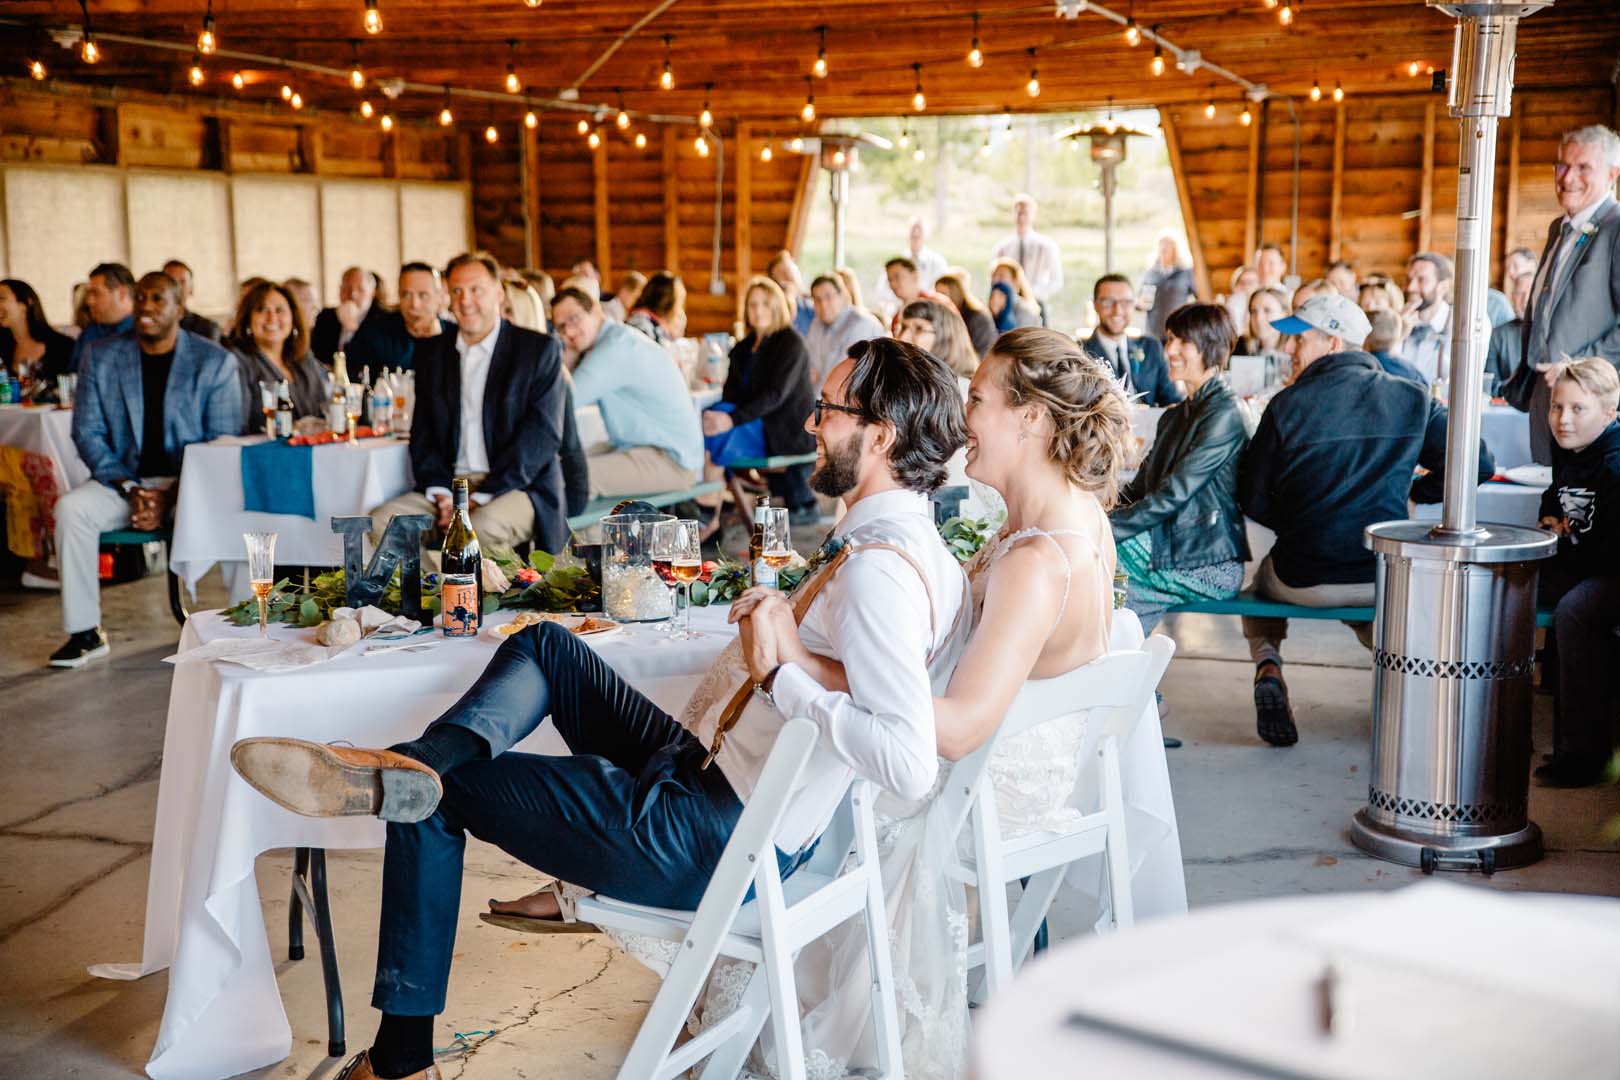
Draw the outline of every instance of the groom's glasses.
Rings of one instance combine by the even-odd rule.
[[[822,424],[824,411],[832,411],[841,412],[855,417],[864,422],[870,419],[869,415],[862,409],[854,407],[832,403],[818,398],[814,403],[813,414],[813,422],[818,428]]]

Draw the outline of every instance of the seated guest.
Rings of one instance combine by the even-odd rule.
[[[671,356],[647,337],[626,326],[606,320],[599,301],[590,293],[566,286],[557,292],[552,307],[554,327],[565,344],[579,356],[572,387],[578,407],[599,404],[610,447],[588,448],[592,496],[638,495],[688,489],[698,481],[704,458],[702,429],[684,378]]]
[[[163,272],[173,278],[180,287],[182,295],[182,302],[185,312],[181,321],[181,329],[198,335],[212,341],[219,341],[221,336],[221,328],[217,323],[190,310],[189,305],[194,289],[194,275],[189,265],[178,259],[171,259],[163,265]]]
[[[899,312],[907,304],[924,296],[918,265],[906,256],[894,256],[885,263],[884,270],[890,293],[895,297],[892,314],[888,317],[891,333],[898,329]]]
[[[1040,326],[1039,310],[1018,297],[1014,286],[1006,281],[994,281],[991,285],[987,300],[987,312],[991,315],[997,336],[1015,329]]]
[[[885,330],[874,315],[853,303],[841,278],[834,275],[821,275],[812,282],[811,295],[816,317],[806,338],[809,353],[808,380],[813,389],[819,389],[827,373],[847,356],[849,348],[855,341],[884,337]]]
[[[1376,311],[1388,311],[1399,314],[1405,302],[1405,295],[1397,284],[1386,275],[1379,273],[1370,274],[1361,284],[1358,291],[1358,304],[1369,317]]]
[[[766,275],[776,282],[783,292],[794,314],[792,324],[801,336],[807,334],[814,317],[813,305],[807,297],[802,275],[791,254],[783,249],[772,257],[766,268]]]
[[[962,381],[965,395],[967,383],[979,366],[979,358],[972,346],[965,324],[959,315],[945,304],[934,300],[920,299],[907,304],[900,312],[900,330],[896,338],[914,345],[940,360]]]
[[[1420,252],[1408,261],[1406,301],[1400,311],[1407,334],[1396,353],[1419,372],[1430,382],[1444,377],[1448,368],[1452,318],[1451,287],[1454,274],[1452,261],[1446,256],[1431,252]]]
[[[308,349],[308,335],[297,303],[285,286],[266,281],[250,291],[239,306],[236,321],[227,336],[239,367],[243,397],[244,432],[259,432],[265,428],[261,410],[261,382],[274,390],[278,382],[285,381],[289,386],[294,418],[323,417],[327,391],[325,372]]]
[[[1275,328],[1275,322],[1286,317],[1290,310],[1288,296],[1285,290],[1275,287],[1262,287],[1255,290],[1249,297],[1249,333],[1240,339],[1237,352],[1241,355],[1262,357],[1275,363],[1285,373],[1289,363],[1281,335]]]
[[[1231,273],[1231,291],[1223,301],[1241,341],[1248,332],[1248,299],[1259,287],[1259,276],[1253,266],[1241,265]]]
[[[91,271],[85,293],[85,302],[91,321],[82,330],[75,342],[72,358],[73,371],[82,373],[82,364],[91,346],[101,339],[130,331],[134,324],[133,309],[134,277],[128,268],[118,263],[102,263]]]
[[[996,258],[991,265],[990,276],[992,293],[999,291],[994,288],[997,283],[1011,286],[1013,296],[1011,305],[999,308],[992,298],[987,301],[987,305],[996,319],[999,330],[1044,325],[1041,303],[1032,289],[1023,267],[1014,258]],[[1010,326],[1005,325],[1010,317]]]
[[[542,333],[546,331],[546,319],[543,306],[538,295],[520,276],[514,277],[510,276],[502,281],[503,293],[502,311],[504,319],[516,326]]]
[[[1510,277],[1506,294],[1515,317],[1522,318],[1528,306],[1535,275],[1533,267],[1529,272]]]
[[[368,366],[377,374],[384,368],[407,370],[413,369],[416,353],[454,326],[440,316],[443,294],[443,280],[438,269],[424,262],[412,261],[401,266],[398,281],[399,307],[395,310],[387,310],[374,303],[375,316],[364,323],[364,333],[356,333],[346,346],[346,366],[351,378],[358,378],[361,368]],[[539,303],[535,301],[527,321],[532,322]],[[508,320],[519,326],[528,326],[521,320]]]
[[[331,368],[335,352],[343,351],[346,355],[346,364],[352,376],[357,375],[360,367],[360,356],[370,348],[370,342],[362,341],[357,349],[350,348],[364,331],[367,338],[382,330],[382,320],[385,310],[377,300],[380,280],[375,273],[353,265],[344,271],[340,283],[340,302],[337,307],[321,310],[311,330],[311,347],[317,359]]]
[[[436,563],[440,538],[453,513],[452,480],[469,480],[472,524],[484,546],[509,549],[530,541],[550,552],[560,552],[568,536],[559,453],[563,438],[565,393],[559,344],[547,335],[517,327],[501,319],[502,287],[498,262],[484,251],[460,254],[449,262],[446,278],[457,327],[424,344],[415,356],[415,403],[410,431],[410,457],[416,489],[371,510],[374,544],[394,515],[429,514],[435,525],[422,539],[429,561]]]
[[[701,418],[706,451],[714,465],[724,467],[743,459],[811,453],[816,441],[804,428],[816,395],[809,376],[810,356],[804,340],[792,326],[787,298],[771,278],[751,278],[744,296],[744,321],[750,332],[733,346],[721,402],[705,410]],[[803,463],[766,475],[773,495],[789,509],[791,522],[802,525],[819,523],[820,512],[808,479],[814,465]]]
[[[683,280],[675,273],[668,271],[658,271],[647,280],[625,322],[630,327],[642,333],[667,350],[672,350],[676,342],[684,336],[687,319],[685,308],[686,292]]]
[[[1354,265],[1347,260],[1340,259],[1332,261],[1324,272],[1323,277],[1332,287],[1342,295],[1353,301],[1358,299],[1358,281]]]
[[[935,282],[935,289],[953,303],[965,324],[975,353],[982,359],[987,354],[999,335],[994,318],[985,305],[972,294],[966,282],[955,274],[944,274]]]
[[[1408,517],[1408,500],[1435,501],[1444,478],[1447,411],[1421,385],[1386,374],[1362,348],[1371,326],[1359,307],[1334,293],[1317,297],[1275,325],[1287,338],[1292,360],[1292,382],[1269,402],[1239,471],[1239,500],[1245,515],[1277,532],[1276,544],[1259,566],[1254,587],[1263,598],[1309,607],[1372,607],[1375,603],[1375,559],[1362,541],[1366,525]],[[1254,692],[1259,737],[1275,746],[1290,746],[1299,738],[1282,673],[1281,644],[1287,633],[1287,619],[1243,617],[1242,624],[1256,668]],[[1478,470],[1480,482],[1493,475],[1494,461],[1482,442]],[[1372,624],[1351,624],[1364,646],[1372,648]],[[1418,483],[1411,479],[1418,465],[1431,471]]]
[[[648,280],[645,274],[632,270],[621,276],[612,296],[603,301],[604,313],[614,322],[624,322],[629,312],[635,308],[639,297]]]
[[[1589,786],[1605,779],[1612,753],[1617,707],[1613,674],[1620,662],[1620,639],[1613,633],[1620,620],[1620,478],[1620,423],[1615,422],[1620,385],[1615,366],[1603,358],[1587,357],[1560,365],[1550,397],[1549,425],[1555,444],[1552,453],[1552,483],[1542,496],[1540,526],[1559,534],[1555,557],[1540,564],[1538,607],[1554,609],[1548,666],[1557,671],[1552,759],[1536,770],[1536,777],[1551,787]]]
[[[289,277],[282,283],[296,300],[298,308],[304,319],[306,328],[312,328],[321,310],[320,300],[317,292],[311,283],[301,277]]]
[[[133,331],[96,341],[81,366],[73,418],[73,442],[93,478],[56,502],[56,549],[60,567],[63,625],[69,640],[50,657],[51,666],[75,668],[110,651],[101,627],[98,570],[99,534],[126,526],[145,531],[161,528],[173,509],[185,446],[241,432],[242,392],[235,359],[219,345],[180,329],[180,289],[168,275],[154,271],[143,276],[134,288]]]
[[[935,289],[938,278],[948,272],[945,258],[933,249],[926,246],[927,234],[927,225],[921,217],[912,217],[908,223],[906,248],[902,254],[917,268],[919,288],[924,289]],[[896,295],[889,284],[886,272],[878,277],[874,297],[879,308],[886,310],[898,310],[906,301]]]
[[[1193,303],[1174,310],[1166,320],[1164,348],[1170,376],[1186,385],[1188,399],[1170,406],[1158,419],[1155,440],[1135,476],[1122,488],[1120,505],[1110,515],[1120,568],[1129,574],[1127,606],[1140,616],[1144,631],[1150,633],[1168,607],[1190,601],[1231,598],[1241,589],[1249,551],[1244,520],[1237,502],[1238,470],[1249,440],[1240,404],[1222,372],[1237,334],[1221,305]]]
[[[1318,278],[1303,284],[1294,292],[1291,303],[1293,308],[1299,308],[1315,296],[1337,291],[1331,283],[1324,278]]]
[[[1146,333],[1162,342],[1168,314],[1196,298],[1196,288],[1188,259],[1182,254],[1180,242],[1173,233],[1165,232],[1157,240],[1155,256],[1141,280],[1139,307],[1146,311],[1144,327]]]
[[[1098,322],[1095,332],[1081,344],[1088,354],[1101,361],[1112,370],[1128,399],[1152,406],[1165,406],[1181,401],[1182,396],[1171,379],[1160,342],[1149,336],[1129,337],[1127,331],[1136,301],[1135,292],[1128,278],[1120,274],[1107,274],[1094,283],[1093,306]]]
[[[1376,359],[1385,372],[1399,378],[1407,379],[1428,388],[1423,375],[1393,353],[1401,338],[1401,321],[1393,311],[1380,310],[1371,314],[1369,319],[1370,329],[1363,348]]]
[[[58,397],[57,377],[72,372],[73,339],[53,329],[44,313],[42,304],[35,290],[23,280],[0,278],[0,376],[17,378],[25,388],[24,399],[39,403],[56,402]]]
[[[834,274],[842,282],[850,304],[856,308],[863,310],[879,319],[877,310],[865,304],[861,287],[853,269],[847,266],[841,266],[834,269]]]
[[[1488,344],[1484,370],[1487,387],[1494,396],[1502,396],[1505,388],[1518,367],[1522,351],[1522,320],[1516,317],[1492,329]]]

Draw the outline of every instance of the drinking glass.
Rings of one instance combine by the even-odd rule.
[[[76,388],[77,374],[62,374],[57,376],[59,408],[72,409]]]
[[[247,549],[251,587],[258,604],[261,637],[267,637],[267,607],[274,581],[274,555],[277,532],[244,532],[243,536]]]
[[[675,616],[679,607],[680,583],[674,574],[673,563],[677,548],[678,520],[654,522],[651,549],[652,567],[660,580],[671,589],[674,599],[670,616],[651,625],[652,629],[660,633],[671,634],[676,630]]]
[[[351,446],[356,445],[356,438],[358,423],[366,393],[365,387],[352,382],[345,385],[345,410],[347,421],[347,433],[348,441]]]
[[[764,515],[760,557],[771,570],[778,572],[792,560],[793,554],[789,530],[789,510],[785,507],[765,507],[760,510]]]
[[[389,383],[393,398],[393,408],[390,427],[395,437],[408,438],[410,429],[413,381],[411,373],[404,371],[396,371],[389,374]]]
[[[690,585],[701,576],[701,522],[691,519],[681,519],[669,524],[671,532],[669,543],[671,573],[678,584],[685,592],[685,614],[682,629],[670,635],[672,640],[689,640],[703,637],[702,633],[692,631],[690,625]]]
[[[258,383],[261,396],[261,410],[264,421],[264,431],[266,435],[274,436],[274,419],[277,409],[278,402],[277,387],[262,382]]]

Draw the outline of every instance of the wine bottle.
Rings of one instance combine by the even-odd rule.
[[[470,519],[468,481],[458,477],[452,484],[454,510],[445,536],[442,552],[440,605],[443,634],[448,637],[476,637],[481,625],[481,553],[479,543]]]
[[[275,438],[289,438],[293,432],[294,411],[290,395],[290,386],[286,380],[280,380],[277,385],[277,404],[275,416]]]
[[[770,504],[768,496],[762,498],[755,508],[752,530],[749,543],[749,566],[752,586],[766,585],[774,588],[778,586],[779,576],[777,570],[767,562],[764,557],[765,527]]]

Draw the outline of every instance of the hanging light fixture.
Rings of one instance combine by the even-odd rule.
[[[591,125],[587,119],[581,118],[576,125],[577,133],[583,136],[588,134],[591,129]]]
[[[283,101],[290,101],[294,93],[293,89],[289,84],[283,83],[280,89],[280,95]]]
[[[810,88],[810,80],[807,76],[806,80],[807,86],[807,95],[806,100],[800,112],[801,118],[806,124],[814,121],[816,114],[814,102],[813,93]]]
[[[706,158],[710,155],[710,150],[707,139],[703,131],[700,130],[694,141],[694,148],[699,157]]]
[[[1249,105],[1246,100],[1244,106],[1239,118],[1240,122],[1243,126],[1247,127],[1251,125],[1253,120],[1253,115]]]
[[[710,107],[710,97],[714,83],[707,83],[705,87],[705,95],[702,109],[699,116],[699,127],[704,128],[711,128],[714,124],[714,119]]]
[[[191,85],[195,87],[201,86],[206,81],[206,75],[201,65],[199,56],[194,55],[193,59],[188,71],[188,80]]]
[[[544,0],[523,0],[526,6],[532,9],[539,8]]]
[[[1285,27],[1289,27],[1293,24],[1296,12],[1294,3],[1289,0],[1284,0],[1281,6],[1278,10],[1278,20],[1281,25]]]
[[[1134,47],[1140,44],[1142,37],[1141,32],[1134,18],[1134,0],[1131,1],[1124,36],[1127,45]]]
[[[384,27],[378,6],[378,0],[365,0],[364,9],[363,25],[366,33],[373,35],[380,33]]]
[[[968,65],[976,69],[982,67],[984,58],[980,44],[979,29],[980,13],[974,12],[972,16],[973,33],[971,46],[966,58]]]
[[[1333,93],[1333,99],[1336,103],[1344,101],[1345,96],[1345,92],[1340,81],[1336,81]]]
[[[664,54],[663,66],[659,80],[659,87],[665,91],[673,90],[675,84],[670,53],[670,48],[672,39],[671,35],[663,34]]]
[[[833,161],[835,166],[842,168],[847,164],[848,156],[844,149],[838,147],[833,154]]]
[[[1037,49],[1032,47],[1027,50],[1031,61],[1030,75],[1025,87],[1026,94],[1032,98],[1039,96],[1041,89],[1038,74],[1038,68],[1036,63],[1037,55]]]
[[[438,121],[441,126],[448,127],[454,123],[454,115],[451,108],[449,84],[445,84],[443,105],[438,115]]]
[[[926,99],[921,86],[920,77],[920,63],[913,63],[914,79],[914,92],[911,103],[914,110],[920,112],[926,110]]]
[[[794,136],[790,141],[789,146],[790,150],[795,153],[803,153],[805,145],[803,138],[799,136]]]
[[[1155,41],[1155,47],[1153,56],[1150,62],[1150,71],[1154,77],[1162,77],[1166,69],[1166,63],[1164,58],[1162,44],[1158,38],[1158,29],[1156,25],[1153,29],[1153,34]]]
[[[394,125],[394,121],[391,114],[385,112],[380,119],[380,128],[386,134],[392,132]]]
[[[508,39],[509,58],[507,63],[504,84],[505,91],[510,94],[519,94],[522,89],[522,84],[515,70],[515,60],[517,41],[513,39]]]
[[[920,144],[913,150],[912,157],[915,162],[920,163],[924,161],[926,156],[923,148]]]
[[[1216,112],[1216,105],[1214,99],[1210,98],[1207,102],[1204,108],[1204,115],[1206,119],[1214,119]]]
[[[246,81],[240,70],[232,73],[231,80],[232,87],[237,91],[242,91],[245,87]]]
[[[594,129],[590,131],[587,139],[587,143],[592,150],[598,149],[602,145],[601,135]]]
[[[499,139],[499,133],[497,128],[493,125],[488,125],[484,132],[484,137],[487,144],[495,144]]]
[[[43,81],[47,76],[47,70],[43,62],[38,59],[30,59],[28,66],[29,74],[35,81]]]
[[[348,77],[351,87],[357,91],[363,90],[366,83],[366,78],[359,61],[358,52],[358,40],[351,40],[352,66]]]
[[[363,119],[371,119],[374,114],[374,108],[369,100],[363,99],[359,106],[359,112]]]
[[[1419,75],[1421,68],[1420,61],[1414,60],[1407,65],[1407,72],[1409,76],[1414,77]]]
[[[772,161],[773,157],[773,151],[768,141],[762,147],[759,155],[761,162],[768,163]]]
[[[295,110],[300,110],[303,106],[303,100],[301,94],[295,91],[289,100],[289,105]]]
[[[812,69],[814,76],[818,78],[827,78],[828,70],[825,43],[826,27],[820,25],[817,29],[818,37],[818,53]]]
[[[217,47],[217,40],[215,32],[215,21],[212,11],[212,0],[208,0],[205,16],[197,38],[196,47],[199,54],[206,55],[212,55]]]
[[[988,158],[991,153],[991,145],[989,136],[987,134],[984,141],[978,149],[978,153],[981,158]]]
[[[910,145],[909,129],[904,126],[898,140],[898,146],[902,149],[907,149]]]
[[[647,135],[643,132],[637,132],[634,142],[637,149],[646,149],[648,142]]]
[[[524,124],[527,129],[534,130],[538,128],[539,122],[539,116],[531,105],[527,110],[524,116]]]
[[[1318,102],[1322,99],[1323,93],[1319,80],[1313,76],[1313,83],[1309,92],[1309,97],[1312,102]]]
[[[626,111],[622,97],[622,92],[616,87],[615,92],[618,97],[618,106],[615,121],[616,126],[622,131],[626,131],[630,128],[632,121],[630,114]]]
[[[87,0],[80,0],[81,11],[83,16],[82,25],[82,34],[79,49],[79,55],[82,62],[92,65],[98,63],[101,58],[101,52],[92,35],[88,11]]]

